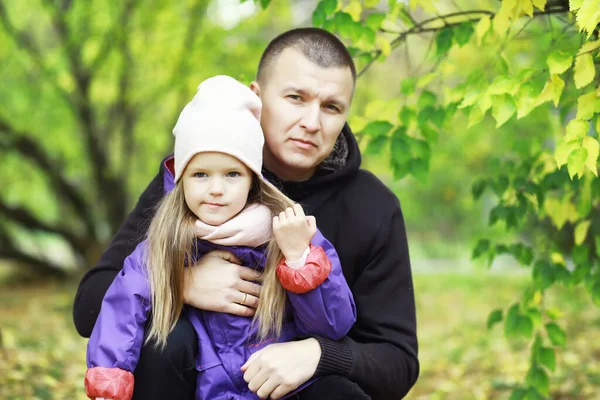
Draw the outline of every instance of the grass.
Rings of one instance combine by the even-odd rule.
[[[520,275],[490,275],[486,271],[467,274],[447,273],[416,274],[414,278],[417,300],[421,371],[419,380],[409,395],[408,399],[508,399],[512,387],[518,382],[522,382],[527,373],[529,352],[528,343],[505,340],[499,325],[488,332],[485,326],[488,313],[496,307],[506,307],[516,300],[527,285],[527,277]],[[86,340],[78,337],[71,322],[71,305],[77,283],[47,283],[5,284],[0,286],[0,399],[85,399],[82,384],[85,371],[85,352]],[[581,288],[556,288],[549,293],[548,301],[562,310],[564,315],[559,322],[568,332],[567,348],[557,350],[557,371],[551,378],[551,399],[588,399],[597,397],[596,393],[600,387],[600,343],[596,340],[600,326],[600,310],[594,306]]]

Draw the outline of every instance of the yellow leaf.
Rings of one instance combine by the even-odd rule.
[[[348,13],[351,16],[354,21],[360,21],[361,17],[362,10],[362,6],[359,1],[353,1],[345,7],[344,11]]]
[[[470,128],[475,125],[479,123],[483,118],[485,114],[481,109],[481,108],[475,105],[471,109],[471,110],[469,114],[468,124],[467,128]]]
[[[432,72],[430,73],[425,75],[419,78],[416,83],[416,87],[421,88],[426,86],[439,74],[436,72]]]
[[[557,106],[564,88],[565,84],[564,82],[558,75],[554,74],[551,78],[546,84],[542,92],[538,97],[537,102],[537,106],[547,101],[553,101],[556,106]]]
[[[585,0],[578,11],[576,17],[577,23],[579,27],[580,31],[586,31],[588,34],[588,38],[589,38],[600,21],[600,5],[598,4],[598,0]]]
[[[554,225],[560,230],[567,221],[575,221],[578,217],[577,211],[574,204],[570,200],[570,196],[567,196],[561,200],[554,198],[546,198],[544,205],[544,210]],[[554,260],[554,255],[555,253],[551,256]]]
[[[521,10],[530,17],[533,17],[533,13],[534,9],[533,8],[533,4],[531,0],[521,0],[519,3],[521,12]],[[520,11],[519,14],[516,17],[520,16]]]
[[[566,264],[564,258],[561,253],[555,252],[554,251],[551,255],[551,259],[553,263],[565,265]]]
[[[600,48],[600,40],[595,40],[597,41],[589,41],[583,44],[578,53],[579,54],[588,53]]]
[[[558,143],[556,147],[554,157],[559,168],[566,164],[568,160],[569,155],[571,154],[573,150],[580,147],[580,140],[566,140],[566,138]]]
[[[574,79],[576,87],[579,89],[591,83],[595,76],[595,68],[593,60],[592,55],[588,53],[580,55],[576,59],[574,69]]]
[[[569,0],[569,7],[570,11],[574,11],[578,10],[581,6],[584,0]]]
[[[596,91],[592,91],[580,96],[577,101],[577,114],[576,118],[582,120],[588,120],[592,118],[596,112],[600,111],[600,100],[597,98]]]
[[[390,54],[392,50],[391,46],[391,42],[387,39],[381,36],[376,37],[376,42],[378,46],[382,52],[383,56],[387,56],[386,57]]]
[[[590,220],[586,220],[579,223],[578,223],[575,229],[574,235],[575,239],[575,244],[577,245],[581,245],[584,241],[587,235],[588,230],[591,222]]]
[[[598,156],[600,152],[600,143],[594,138],[590,136],[583,137],[582,147],[587,150],[588,154],[586,161],[586,167],[591,170],[594,175],[598,177],[598,169],[597,164]]]
[[[542,294],[539,290],[535,292],[533,298],[533,304],[538,305],[541,303],[542,299]]]
[[[501,35],[505,33],[508,29],[510,25],[510,23],[509,16],[505,14],[499,12],[494,18],[493,21],[493,28],[495,32],[499,35]]]
[[[484,36],[489,30],[491,26],[491,22],[490,18],[487,14],[486,16],[482,17],[477,24],[475,29],[475,33],[477,41],[477,46],[481,45],[482,40]]]
[[[546,4],[547,0],[533,0],[533,4],[534,6],[542,11],[544,11]]]
[[[567,124],[566,128],[566,132],[565,139],[570,140],[579,140],[583,138],[589,130],[589,122],[577,119],[573,119]]]

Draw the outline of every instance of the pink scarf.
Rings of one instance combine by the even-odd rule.
[[[269,241],[272,235],[272,215],[268,207],[257,203],[248,206],[237,215],[228,221],[218,226],[212,226],[196,219],[196,233],[199,238],[219,245],[230,246],[240,246],[257,247]]]

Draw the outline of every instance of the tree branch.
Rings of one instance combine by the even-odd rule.
[[[83,222],[86,229],[86,234],[90,237],[95,237],[95,224],[91,216],[90,207],[88,207],[84,198],[78,191],[76,187],[68,182],[61,172],[62,169],[49,157],[44,149],[36,141],[29,139],[34,135],[17,132],[8,122],[0,119],[0,131],[4,132],[2,140],[0,140],[0,150],[14,150],[23,156],[32,161],[38,166],[40,171],[48,176],[51,184],[58,196],[65,199],[72,207],[78,216]]]
[[[448,23],[448,19],[452,18],[469,16],[482,14],[486,16],[494,17],[496,13],[486,10],[470,10],[468,11],[454,12],[424,20],[418,23],[409,29],[401,32],[385,30],[381,32],[392,33],[399,35],[390,43],[393,50],[400,44],[405,41],[409,35],[420,34],[430,32],[436,32],[444,28],[456,26],[469,22],[477,22],[483,17],[475,18],[468,18],[452,23]],[[569,7],[561,3],[547,5],[546,11],[534,11],[534,17],[545,15],[569,12]],[[378,59],[382,53],[380,49],[373,51],[373,56],[370,61],[357,75],[358,78],[365,73]],[[426,27],[433,24],[437,26]]]
[[[25,31],[19,30],[16,28],[10,19],[4,2],[0,0],[0,21],[9,37],[16,43],[19,48],[23,49],[32,60],[34,65],[47,80],[69,106],[74,105],[74,100],[70,94],[56,82],[56,74],[52,73],[46,65],[44,59],[40,50],[35,46],[34,41],[30,34]]]
[[[11,220],[15,223],[20,225],[29,230],[37,230],[58,235],[62,237],[71,247],[83,257],[85,257],[86,251],[86,247],[85,242],[81,240],[73,233],[66,228],[49,224],[40,220],[23,207],[12,207],[0,200],[0,214],[3,214],[7,219]]]
[[[66,271],[61,267],[50,262],[25,253],[14,246],[14,244],[5,230],[4,230],[0,224],[0,259],[12,261],[22,264],[34,270],[42,275],[63,278],[67,276]]]

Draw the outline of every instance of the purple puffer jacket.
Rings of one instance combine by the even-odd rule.
[[[315,246],[322,247],[330,260],[332,267],[329,276],[318,288],[303,294],[288,293],[288,303],[286,319],[280,337],[258,342],[256,338],[256,326],[251,326],[252,318],[188,308],[185,314],[192,323],[198,335],[199,353],[197,360],[198,376],[196,394],[197,399],[231,400],[259,398],[249,391],[240,368],[253,353],[274,342],[285,342],[303,334],[316,334],[336,340],[346,335],[356,319],[356,310],[352,295],[343,275],[338,256],[332,245],[318,230],[311,243]],[[145,325],[151,313],[151,296],[143,262],[147,244],[144,240],[125,261],[123,270],[115,279],[104,298],[99,316],[88,344],[87,359],[88,368],[100,367],[117,368],[133,372],[137,364],[143,341]],[[199,256],[214,249],[225,249],[231,251],[241,260],[243,265],[260,270],[264,269],[265,254],[263,249],[256,249],[240,246],[226,247],[203,241],[198,241]],[[173,189],[173,179],[165,174],[165,191]],[[309,382],[298,389],[308,386]]]

